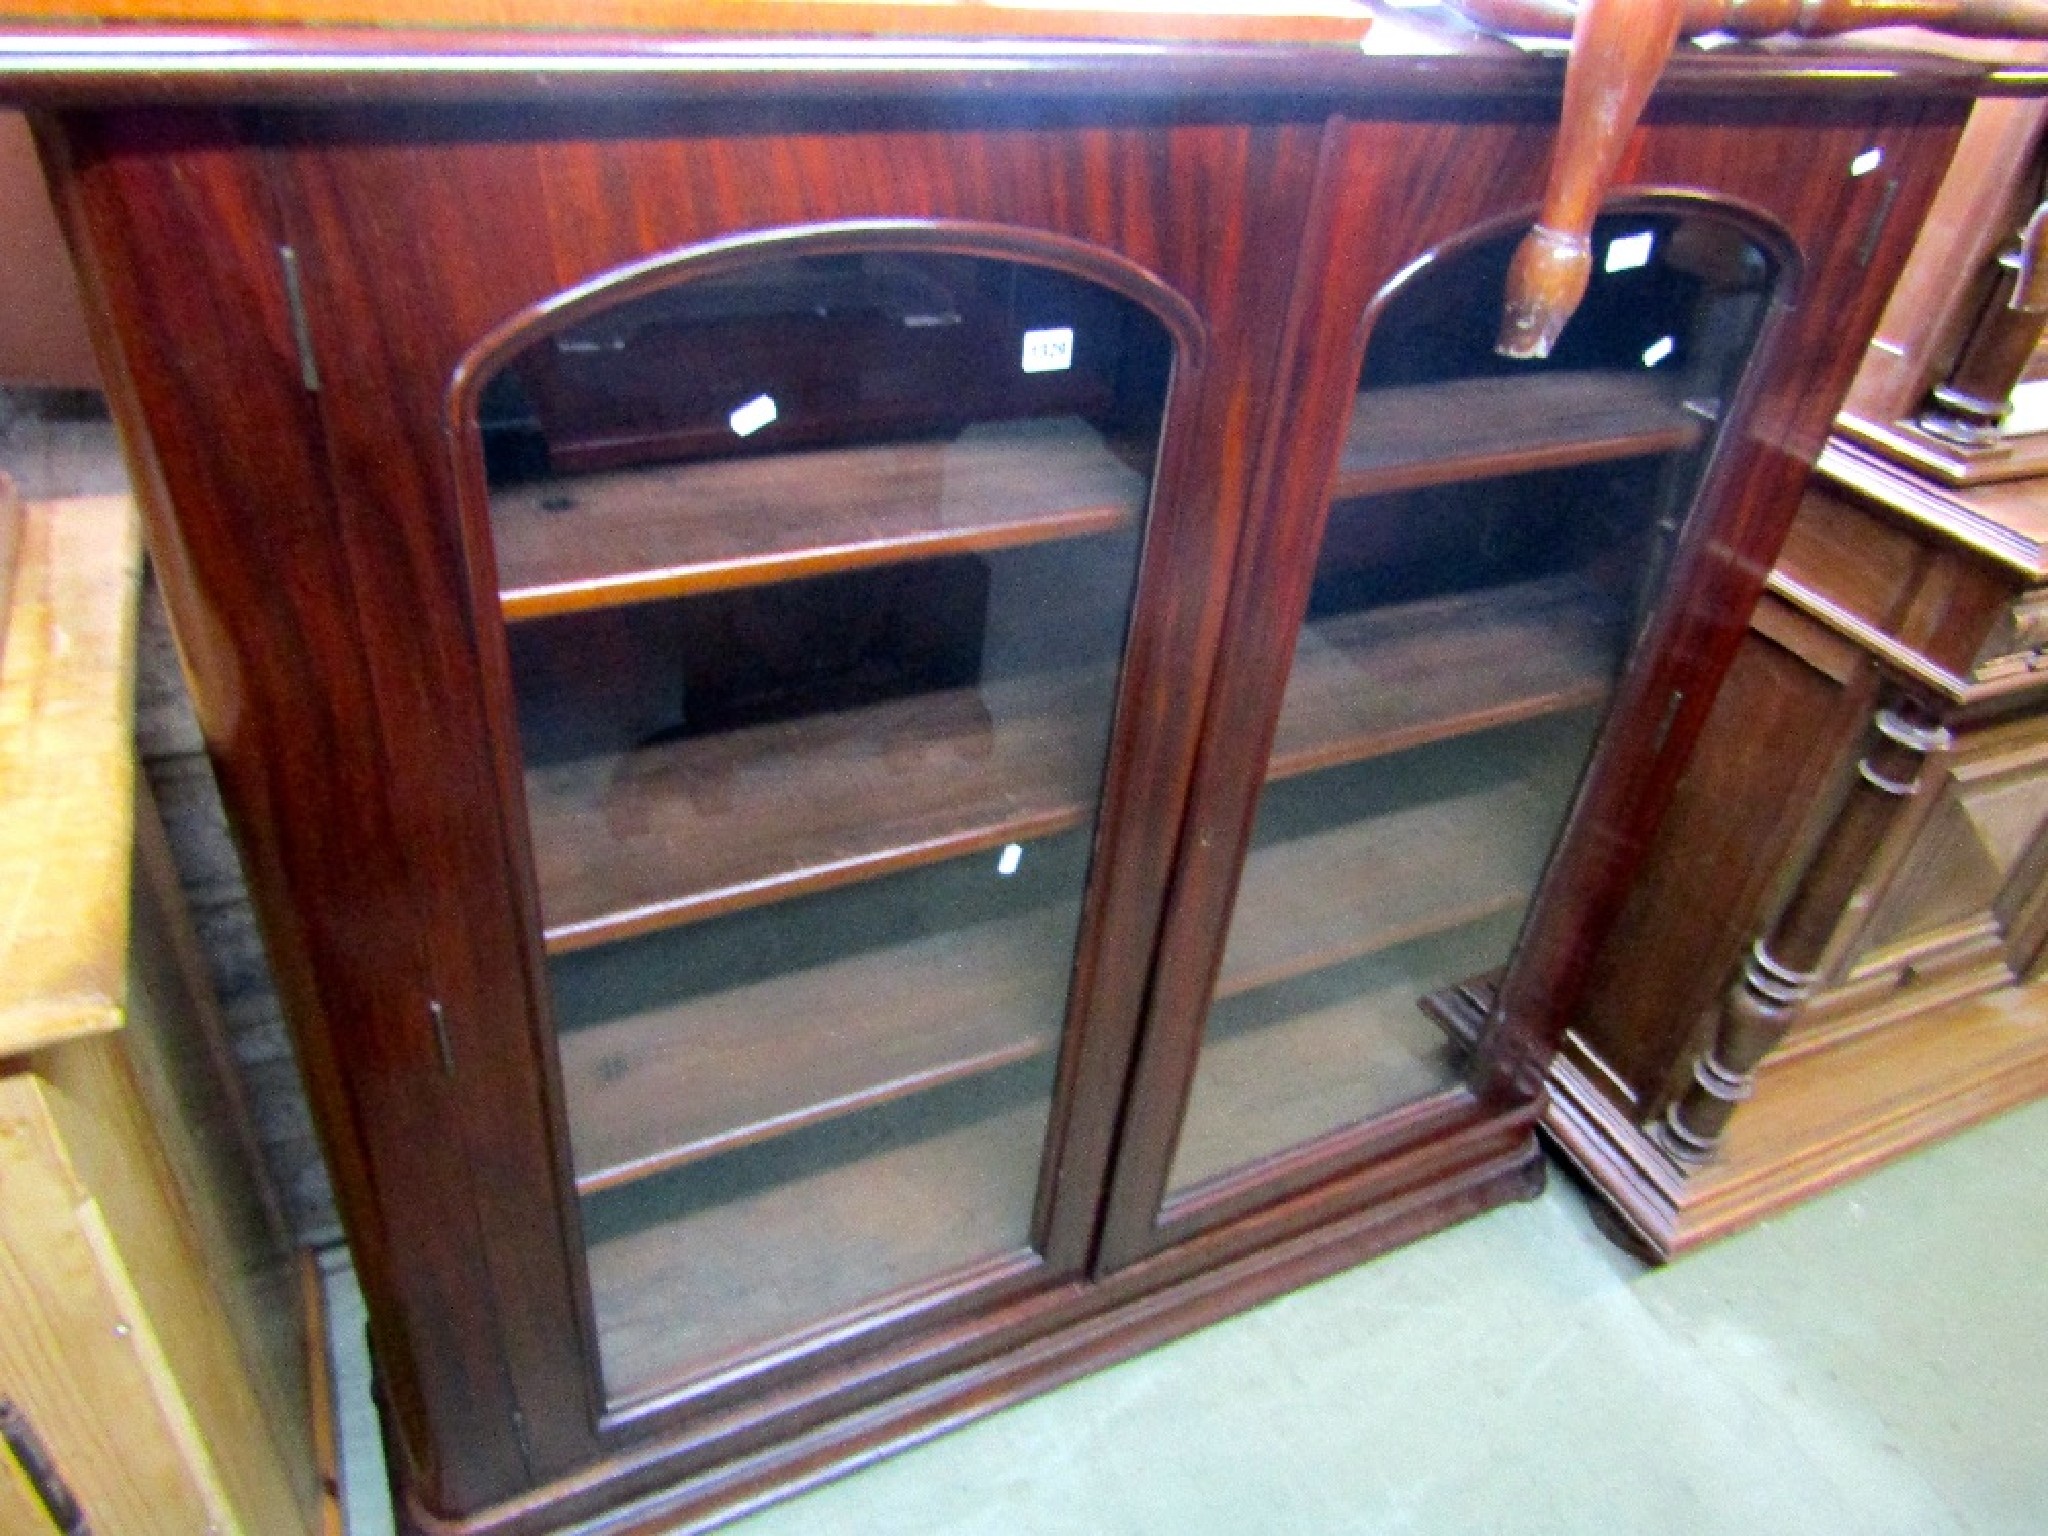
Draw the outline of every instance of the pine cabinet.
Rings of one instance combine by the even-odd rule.
[[[293,1021],[366,1293],[399,1494],[417,1530],[639,1529],[711,1516],[932,1432],[1537,1186],[1540,1082],[1593,941],[1610,924],[1735,647],[1802,480],[1984,69],[1936,62],[1825,71],[1774,55],[1684,61],[1629,148],[1588,305],[1548,363],[1507,364],[1490,351],[1503,268],[1542,188],[1555,67],[1461,34],[1405,34],[1381,50],[534,42],[409,51],[350,36],[250,40],[191,66],[133,36],[133,66],[50,68],[0,48],[0,90],[32,98],[152,506],[153,549]]]

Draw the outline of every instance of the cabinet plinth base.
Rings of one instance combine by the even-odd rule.
[[[899,1383],[891,1394],[844,1392],[844,1405],[823,1406],[817,1394],[782,1410],[814,1422],[796,1435],[754,1417],[644,1442],[606,1463],[467,1520],[443,1521],[418,1508],[402,1485],[394,1489],[402,1529],[410,1536],[536,1536],[572,1525],[578,1536],[634,1536],[705,1531],[1111,1364],[1491,1209],[1542,1192],[1546,1168],[1535,1134],[1533,1105],[1477,1114],[1465,1127],[1107,1276],[1050,1289],[944,1339],[913,1341],[895,1358],[866,1364],[865,1383]],[[937,1354],[958,1361],[946,1374],[919,1381],[916,1361]]]
[[[2040,986],[1971,997],[1765,1064],[1755,1096],[1732,1121],[1719,1157],[1695,1170],[1679,1166],[1600,1086],[1578,1050],[1569,1048],[1553,1063],[1543,1129],[1603,1207],[1610,1236],[1654,1263],[1740,1230],[1914,1150],[2048,1093],[2048,989]]]

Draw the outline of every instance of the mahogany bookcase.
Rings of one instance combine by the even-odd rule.
[[[400,1506],[415,1531],[641,1530],[715,1519],[1536,1188],[1542,1079],[1591,951],[1612,922],[1733,654],[1833,412],[1987,68],[1944,60],[1738,51],[1681,58],[1625,153],[1587,306],[1545,364],[1493,357],[1500,280],[1541,191],[1560,67],[1453,27],[1387,23],[1364,49],[694,40],[348,32],[19,34],[0,41],[0,96],[31,105],[149,513],[152,550],[286,1001],[365,1293]]]

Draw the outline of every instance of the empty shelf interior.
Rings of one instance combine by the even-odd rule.
[[[1133,524],[1142,508],[1145,481],[1078,418],[1062,417],[977,426],[950,440],[902,442],[650,467],[537,481],[493,490],[491,512],[505,616],[514,620],[677,595],[816,575],[868,565],[1086,536]]]
[[[1358,394],[1349,422],[1332,496],[1338,499],[1667,452],[1692,446],[1701,439],[1707,423],[1684,409],[1675,375],[1645,371],[1556,371],[1469,378],[1434,384],[1370,389]]]

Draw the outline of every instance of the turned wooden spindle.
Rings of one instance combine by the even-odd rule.
[[[2021,379],[2048,321],[2048,202],[2037,208],[2018,238],[1999,255],[1992,287],[1946,378],[1935,386],[1916,423],[1925,431],[1965,449],[1979,451],[2000,446],[2004,421],[2011,411],[2011,393]]]
[[[1658,1141],[1676,1160],[1693,1165],[1711,1160],[1733,1112],[1752,1092],[1758,1067],[1783,1038],[1818,981],[1818,965],[1866,870],[1870,857],[1914,792],[1926,755],[1949,746],[1950,733],[1909,700],[1878,711],[1848,794],[1805,866],[1781,913],[1755,941],[1721,1002],[1712,1039],[1695,1064],[1691,1081],[1654,1129]]]
[[[1570,37],[1560,128],[1538,220],[1514,253],[1507,280],[1497,351],[1510,358],[1539,359],[1548,356],[1584,295],[1591,273],[1591,230],[1620,158],[1676,40],[1716,31],[1751,40],[1777,35],[1824,36],[1865,28],[1910,25],[1971,37],[2048,38],[2048,0],[1446,0],[1478,27],[1509,35]]]
[[[1583,0],[1574,22],[1559,133],[1552,155],[1541,217],[1517,247],[1510,265],[1496,350],[1507,358],[1546,358],[1585,295],[1592,268],[1591,230],[1616,166],[1678,35],[1683,0]]]

